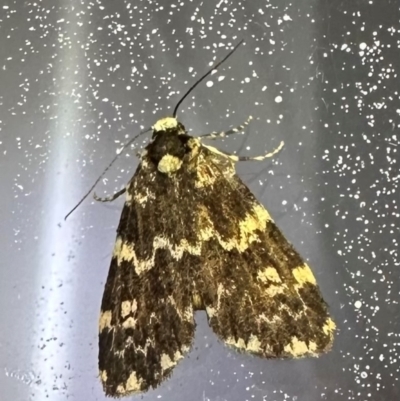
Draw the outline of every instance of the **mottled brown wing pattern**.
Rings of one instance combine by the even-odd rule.
[[[170,374],[177,363],[190,348],[194,333],[193,310],[206,309],[210,325],[221,340],[237,349],[265,357],[299,357],[323,353],[332,346],[334,326],[310,268],[283,236],[265,209],[235,174],[234,162],[230,158],[190,137],[180,138],[185,141],[185,153],[174,143],[164,141],[162,149],[178,149],[181,153],[179,157],[169,154],[160,158],[158,164],[145,152],[140,166],[127,188],[127,196],[120,223],[113,257],[102,303],[100,323],[100,374],[106,394],[117,397],[155,387]]]
[[[218,179],[211,185],[204,185],[201,197],[208,215],[201,224],[211,224],[215,233],[214,237],[203,244],[202,254],[215,263],[203,263],[202,278],[198,283],[204,283],[200,289],[211,327],[224,342],[240,350],[249,352],[265,357],[290,357],[315,356],[329,350],[332,344],[335,325],[329,315],[326,303],[323,299],[313,274],[309,267],[293,247],[282,234],[267,212],[237,175],[232,175],[232,168],[227,168],[227,158],[204,149],[205,159],[213,161],[208,168],[214,169],[214,174]],[[225,200],[216,211],[212,206],[216,197]],[[222,176],[217,173],[222,171],[227,172]],[[228,238],[222,239],[227,232]]]
[[[158,232],[163,232],[163,225],[169,225],[161,202],[167,194],[155,193],[158,184],[151,185],[151,175],[155,173],[151,168],[141,166],[137,171],[127,189],[127,200],[123,210],[117,233],[117,239],[101,306],[99,345],[99,367],[101,380],[106,394],[115,397],[124,396],[131,393],[146,391],[151,387],[155,387],[163,380],[168,377],[176,364],[190,348],[194,334],[195,327],[191,291],[193,281],[185,263],[185,257],[178,259],[172,254],[161,236],[154,236]],[[146,180],[146,187],[142,186],[142,180]],[[153,230],[157,224],[160,231]],[[148,202],[143,200],[148,196]],[[176,220],[175,225],[181,223]]]

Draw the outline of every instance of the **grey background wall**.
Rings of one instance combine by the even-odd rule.
[[[399,109],[399,7],[397,2],[287,1],[185,1],[173,3],[150,1],[0,1],[0,355],[0,400],[104,400],[97,374],[97,326],[100,302],[123,200],[101,205],[89,199],[64,223],[63,216],[78,201],[128,138],[171,112],[181,93],[242,37],[246,44],[183,104],[178,117],[194,135],[238,125],[251,115],[255,118],[244,135],[218,142],[220,149],[245,155],[260,154],[285,140],[284,150],[273,160],[258,163],[243,162],[237,172],[268,209],[285,234],[310,263],[339,328],[332,352],[320,358],[291,361],[264,360],[236,353],[218,342],[208,325],[204,311],[197,314],[197,331],[193,350],[164,385],[143,395],[143,400],[305,400],[394,400],[399,398],[400,323],[399,318]],[[149,140],[144,136],[116,164],[97,187],[98,194],[113,193],[127,182],[137,166],[136,152]]]

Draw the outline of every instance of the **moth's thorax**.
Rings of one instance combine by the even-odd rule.
[[[151,162],[155,164],[161,173],[173,173],[179,170],[185,160],[190,160],[200,145],[199,141],[186,134],[186,131],[183,125],[173,117],[168,117],[158,120],[153,126],[153,135],[151,143],[147,147],[147,155]]]

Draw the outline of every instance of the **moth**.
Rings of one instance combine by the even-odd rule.
[[[99,200],[111,200],[126,192],[126,198],[117,232],[117,237],[102,301],[99,328],[99,372],[106,396],[120,397],[154,388],[171,375],[173,368],[190,351],[195,331],[194,311],[205,310],[209,324],[219,339],[236,350],[267,358],[295,358],[320,355],[331,348],[335,327],[310,268],[283,235],[266,210],[236,174],[235,163],[246,158],[226,154],[203,143],[203,139],[221,137],[243,131],[248,122],[227,132],[209,134],[198,137],[191,136],[176,117],[178,106],[193,88],[236,50],[238,44],[226,57],[203,76],[183,97],[177,105],[172,116],[160,119],[152,126],[152,139],[141,154],[138,168],[126,187],[111,198]],[[275,154],[281,147],[255,160],[262,160]]]

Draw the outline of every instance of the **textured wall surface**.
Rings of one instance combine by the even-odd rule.
[[[228,128],[254,116],[245,134],[214,142],[222,151],[251,155],[263,153],[285,140],[284,150],[272,160],[240,163],[236,171],[266,207],[286,235],[311,266],[338,327],[333,350],[319,359],[275,361],[239,354],[220,343],[207,324],[205,312],[198,312],[195,345],[167,382],[143,395],[143,400],[194,401],[241,401],[394,400],[400,398],[399,231],[399,206],[400,48],[399,5],[392,1],[223,1],[121,1],[1,0],[0,7],[0,375],[1,401],[51,400],[105,400],[98,376],[97,353],[99,308],[123,201],[100,205],[89,198],[65,222],[63,218],[88,189],[127,139],[172,111],[180,96],[210,65],[242,38],[246,43],[182,104],[178,117],[193,135]],[[117,191],[129,180],[139,162],[135,154],[149,139],[144,135],[117,162],[95,189],[102,195]]]

